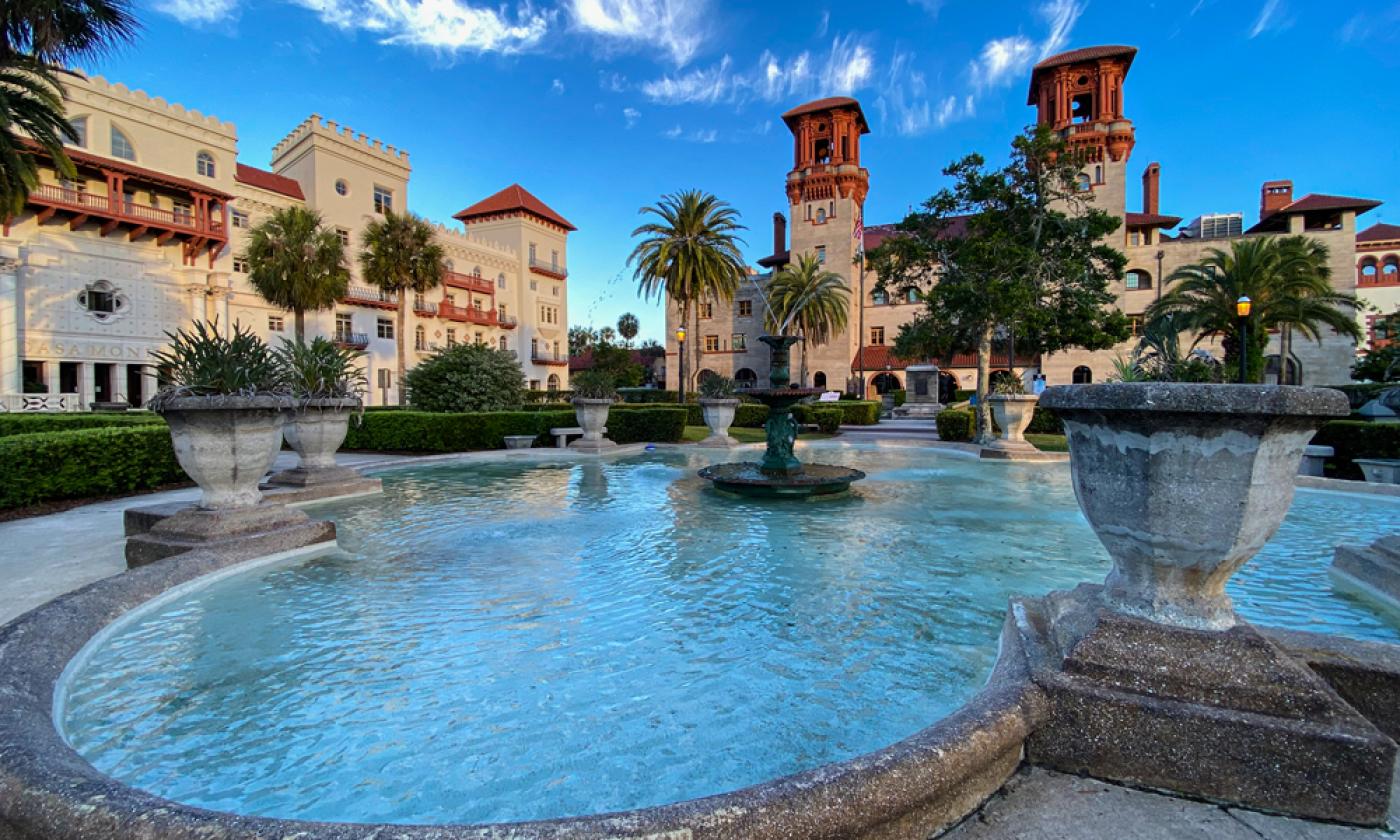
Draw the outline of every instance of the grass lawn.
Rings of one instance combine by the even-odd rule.
[[[731,427],[729,434],[741,443],[760,443],[765,441],[765,434],[762,428],[749,428]],[[710,435],[706,426],[686,426],[682,442],[692,443],[699,442]],[[832,435],[814,432],[800,434],[798,440],[821,440],[833,437]]]
[[[1068,452],[1067,438],[1063,435],[1045,434],[1026,434],[1025,439],[1041,451],[1054,452]]]

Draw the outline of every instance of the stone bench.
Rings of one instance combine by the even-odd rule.
[[[1354,459],[1354,463],[1361,469],[1367,482],[1383,484],[1400,484],[1400,459]]]
[[[1304,455],[1300,463],[1299,471],[1300,475],[1320,477],[1324,475],[1324,466],[1327,459],[1334,456],[1334,447],[1315,445],[1309,445],[1305,447]]]
[[[581,427],[557,427],[550,429],[550,435],[556,439],[556,448],[567,448],[569,437],[580,437],[585,433]],[[608,429],[605,427],[602,432],[605,437]]]
[[[536,436],[532,435],[505,435],[504,440],[506,449],[527,449],[533,447]]]

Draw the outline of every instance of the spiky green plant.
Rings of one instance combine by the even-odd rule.
[[[282,339],[280,347],[274,351],[285,372],[287,385],[292,395],[299,399],[361,399],[367,389],[367,379],[360,361],[365,353],[346,347],[341,347],[324,337],[317,336],[310,342]]]
[[[736,385],[733,379],[715,374],[703,377],[699,381],[699,392],[701,397],[707,399],[730,399],[734,397],[736,392]]]
[[[572,376],[570,384],[574,398],[591,399],[608,399],[615,400],[617,396],[616,383],[612,376],[604,372],[593,370],[586,370]]]
[[[158,411],[170,399],[192,396],[252,396],[286,393],[285,371],[275,352],[248,328],[235,324],[229,335],[220,334],[216,321],[198,321],[189,330],[180,329],[173,333],[165,332],[171,343],[167,350],[154,351],[150,354],[169,382],[151,402],[151,408]]]

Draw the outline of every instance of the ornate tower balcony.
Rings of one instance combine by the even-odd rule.
[[[1070,147],[1090,162],[1101,162],[1106,158],[1116,162],[1126,161],[1135,145],[1135,132],[1132,122],[1124,117],[1123,84],[1137,50],[1131,46],[1107,45],[1073,50],[1044,59],[1033,68],[1027,104],[1037,107],[1037,124],[1048,126],[1059,133]]]

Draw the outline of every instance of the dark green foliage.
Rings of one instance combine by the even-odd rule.
[[[1317,445],[1334,447],[1335,455],[1326,463],[1326,474],[1330,477],[1357,480],[1364,478],[1362,471],[1353,461],[1358,458],[1389,459],[1400,459],[1400,424],[1347,420],[1338,420],[1324,424],[1310,443]]]
[[[343,243],[336,231],[324,225],[319,212],[305,207],[293,206],[277,210],[250,229],[245,254],[250,270],[249,281],[260,296],[273,305],[294,312],[294,335],[299,340],[305,340],[305,312],[331,309],[345,296],[350,277]]]
[[[158,415],[147,413],[32,413],[0,413],[0,438],[16,435],[71,431],[96,428],[122,428],[157,424],[164,427],[164,422]]]
[[[1352,378],[1359,380],[1365,380],[1376,383],[1383,383],[1400,381],[1400,341],[1379,349],[1368,350],[1352,366]],[[1393,323],[1400,329],[1400,312],[1389,317],[1387,323]]]
[[[572,398],[573,393],[569,390],[525,390],[521,395],[521,404],[532,405],[552,403],[565,403]]]
[[[573,397],[577,399],[617,399],[616,379],[607,371],[596,369],[580,371],[572,377]]]
[[[510,354],[488,345],[466,343],[442,349],[417,365],[408,373],[405,380],[413,408],[433,412],[493,412],[510,410],[520,405],[523,393],[524,375],[516,358]]]
[[[881,406],[880,401],[862,401],[842,401],[834,403],[818,403],[819,406],[832,408],[842,412],[842,425],[876,425],[879,421]]]
[[[168,428],[162,423],[145,423],[124,427],[79,429],[74,431],[14,435],[0,439],[0,462],[5,465],[4,481],[0,483],[0,510],[54,500],[136,492],[170,483],[188,480],[176,461]]]
[[[1383,391],[1396,387],[1396,385],[1379,382],[1369,383],[1349,383],[1345,385],[1328,386],[1347,395],[1350,405],[1353,410],[1360,408],[1372,399],[1377,398]]]
[[[237,395],[249,396],[281,391],[285,386],[285,372],[274,352],[247,327],[236,323],[230,336],[219,334],[216,321],[198,321],[189,332],[183,329],[165,335],[172,341],[169,350],[152,352],[156,365],[163,369],[171,384],[152,400],[152,408],[157,410],[163,400],[182,396]]]
[[[638,387],[626,387],[617,389],[619,394],[624,403],[646,404],[665,403],[676,404],[678,400],[677,391]]]
[[[936,415],[936,425],[940,440],[947,441],[971,441],[975,432],[975,419],[971,411],[959,410],[943,410]]]
[[[299,339],[294,341],[282,339],[282,347],[274,352],[283,366],[292,395],[300,399],[359,398],[364,394],[367,384],[364,371],[358,362],[364,354],[351,348],[341,348],[326,338],[317,336],[309,344]]]
[[[975,394],[975,390],[971,389],[956,389],[954,395],[954,402],[962,402],[970,400]]]
[[[548,435],[550,428],[578,426],[573,408],[564,410],[443,413],[413,411],[367,412],[361,424],[351,424],[344,449],[402,452],[460,452],[503,448],[505,435],[537,435],[536,446],[553,446],[554,440]],[[640,408],[627,412],[610,412],[608,424],[609,438],[619,443],[642,442],[679,442],[683,433],[685,411],[677,408]]]
[[[592,370],[611,376],[615,384],[622,387],[638,387],[644,379],[644,368],[633,361],[631,351],[604,341],[600,341],[592,347]],[[573,379],[578,379],[576,374]]]
[[[894,400],[894,406],[897,407],[903,406],[907,400],[907,391],[904,389],[898,389],[890,392]]]
[[[699,391],[700,397],[708,399],[729,399],[735,396],[735,382],[730,378],[718,375],[706,376],[699,381]]]
[[[1031,434],[1057,434],[1061,435],[1065,433],[1063,423],[1051,409],[1044,408],[1037,406],[1034,410],[1032,419],[1025,432]]]
[[[820,432],[828,434],[834,434],[838,432],[843,420],[843,412],[838,408],[816,408],[810,413]]]

